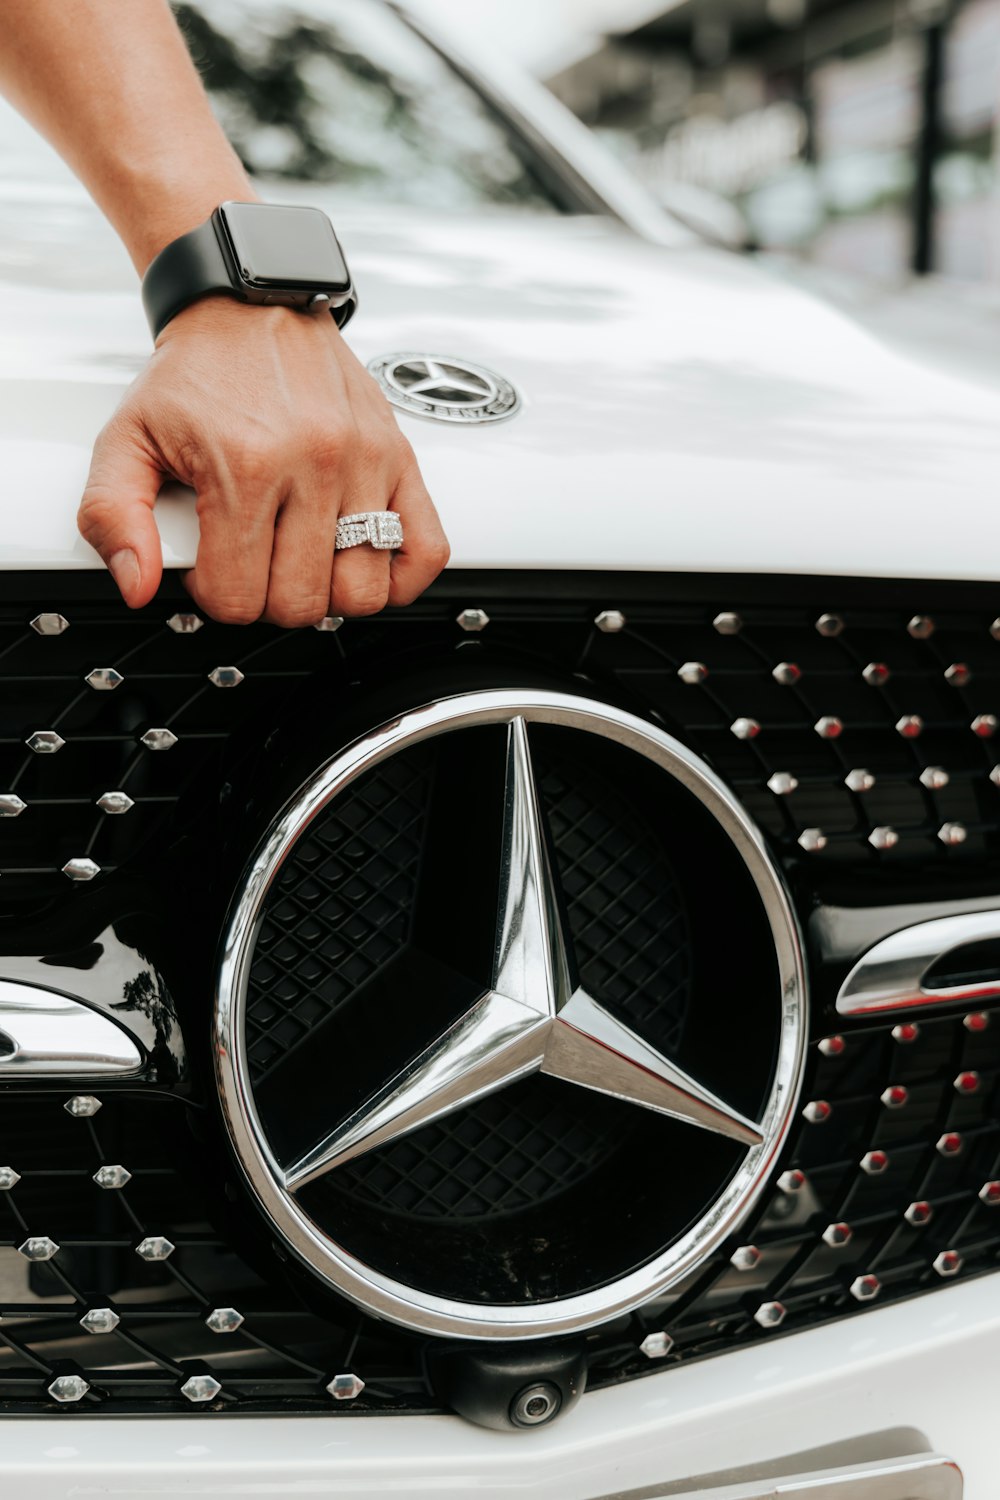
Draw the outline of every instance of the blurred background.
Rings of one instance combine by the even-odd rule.
[[[473,13],[476,32],[512,52],[613,149],[663,202],[697,214],[699,195],[715,195],[738,206],[754,243],[875,282],[893,283],[927,272],[973,285],[1000,285],[1000,185],[998,181],[998,115],[1000,111],[1000,0],[507,0],[503,7],[479,6]],[[466,0],[426,0],[426,14],[470,24]]]

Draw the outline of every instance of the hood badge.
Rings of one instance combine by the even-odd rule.
[[[494,371],[458,358],[420,354],[393,353],[372,358],[367,367],[391,404],[400,410],[432,420],[463,424],[495,422],[514,415],[522,405],[520,393],[512,383]]]

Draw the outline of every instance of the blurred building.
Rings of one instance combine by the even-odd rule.
[[[548,79],[555,92],[628,159],[655,192],[677,182],[724,195],[740,203],[758,242],[767,247],[799,251],[824,264],[887,279],[929,270],[964,279],[1000,281],[1000,0],[673,0],[663,0],[654,19],[607,36],[598,48]]]

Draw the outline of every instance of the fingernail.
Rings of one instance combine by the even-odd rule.
[[[120,591],[126,598],[139,587],[140,573],[136,552],[126,548],[116,552],[109,560],[108,567]]]

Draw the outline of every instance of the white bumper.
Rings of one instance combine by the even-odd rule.
[[[221,1500],[221,1496],[262,1500],[379,1500],[383,1497],[483,1496],[491,1500],[595,1500],[639,1489],[645,1497],[686,1495],[702,1476],[732,1471],[752,1477],[755,1467],[786,1459],[789,1475],[818,1465],[801,1454],[844,1444],[844,1452],[820,1465],[863,1463],[883,1454],[934,1451],[956,1460],[965,1475],[965,1500],[996,1500],[1000,1468],[993,1430],[1000,1323],[1000,1274],[730,1354],[586,1396],[574,1411],[550,1428],[523,1434],[495,1434],[450,1417],[276,1418],[91,1419],[83,1416],[4,1421],[0,1427],[0,1488],[4,1495],[43,1500],[112,1496],[117,1500]]]

